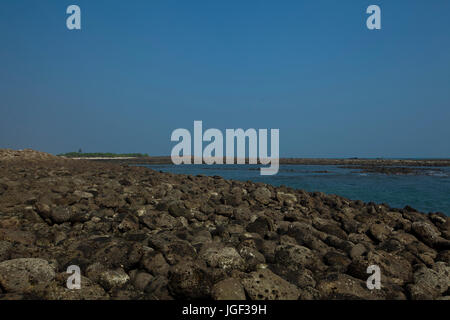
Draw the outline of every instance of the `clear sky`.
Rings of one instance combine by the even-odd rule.
[[[178,127],[193,130],[193,120],[203,120],[203,128],[280,128],[280,156],[326,157],[450,157],[450,0],[345,0],[270,1],[258,0],[148,0],[144,1],[80,0],[41,0],[37,1],[1,0],[0,5],[0,148],[30,148],[53,153],[76,151],[81,148],[86,152],[146,152],[152,155],[168,155],[175,143],[170,141],[171,132]],[[380,5],[382,12],[382,30],[372,32],[366,28],[366,8],[372,4]],[[80,5],[82,13],[82,31],[69,31],[66,27],[66,8],[72,4]]]

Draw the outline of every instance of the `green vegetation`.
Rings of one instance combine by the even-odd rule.
[[[110,153],[90,153],[74,152],[70,152],[68,153],[58,154],[58,156],[71,157],[69,158],[87,157],[85,158],[94,157],[106,157],[111,158],[130,157],[148,157],[148,154],[136,153],[126,153],[122,154]]]

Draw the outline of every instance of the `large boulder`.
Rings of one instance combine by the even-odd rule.
[[[23,292],[35,285],[40,284],[45,284],[51,282],[55,277],[55,268],[45,260],[36,258],[20,258],[18,259],[8,260],[0,263],[0,286],[6,290],[6,292]]]
[[[424,266],[422,266],[414,273],[413,278],[413,284],[408,285],[408,290],[412,299],[417,300],[421,300],[436,299],[448,290],[450,283],[450,267],[443,262],[438,262],[432,268],[428,268]]]

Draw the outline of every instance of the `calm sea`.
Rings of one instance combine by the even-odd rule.
[[[436,168],[429,168],[425,175],[387,175],[376,173],[364,173],[357,169],[347,169],[336,166],[296,165],[281,165],[278,175],[272,176],[260,176],[259,166],[247,165],[147,165],[145,166],[159,171],[195,175],[200,174],[213,176],[218,175],[228,179],[247,181],[262,182],[276,186],[283,185],[312,192],[317,191],[339,195],[355,200],[361,200],[367,202],[386,203],[395,208],[402,208],[407,205],[426,213],[440,211],[450,216],[450,167],[437,168],[443,171],[438,172],[431,170]]]

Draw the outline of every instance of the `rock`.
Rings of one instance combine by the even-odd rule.
[[[421,222],[414,222],[412,225],[412,230],[416,236],[429,246],[433,246],[439,239],[441,234],[437,228],[433,225],[425,222],[419,221]]]
[[[77,197],[81,199],[90,199],[94,197],[92,193],[82,191],[78,190],[75,190],[73,194]]]
[[[8,260],[0,263],[0,286],[8,292],[14,292],[18,293],[23,292],[35,285],[40,284],[47,284],[55,278],[55,268],[45,260],[36,258],[20,258],[18,259]]]
[[[302,266],[311,266],[315,261],[315,257],[312,251],[304,246],[294,245],[289,244],[287,245],[282,245],[277,247],[275,251],[275,260],[279,264],[284,265],[288,268],[297,269]]]
[[[208,245],[201,249],[200,257],[204,259],[209,266],[213,268],[245,270],[245,262],[243,258],[239,254],[235,248],[231,247],[225,247],[214,245]]]
[[[439,252],[439,254],[437,256],[436,261],[441,261],[447,263],[449,266],[450,264],[450,250],[446,250]]]
[[[169,272],[170,267],[169,265],[162,254],[155,251],[153,251],[144,255],[143,259],[142,260],[142,264],[147,271],[148,271],[155,276],[159,276],[167,277]]]
[[[345,274],[332,273],[319,283],[317,287],[318,290],[324,299],[353,300],[357,300],[362,299],[366,300],[381,299],[378,295],[377,290],[369,290],[366,285],[364,281],[357,279]]]
[[[9,259],[11,250],[13,246],[12,245],[10,242],[6,241],[0,241],[0,262],[4,261]]]
[[[320,300],[321,298],[321,293],[316,289],[313,287],[309,286],[300,290],[300,295],[299,300]]]
[[[349,254],[352,259],[354,259],[361,256],[365,253],[367,252],[366,248],[363,244],[359,243],[352,247],[352,248]]]
[[[94,282],[98,282],[100,281],[100,277],[103,272],[107,271],[107,267],[97,262],[95,262],[87,267],[86,270],[86,274],[89,279]]]
[[[129,231],[135,231],[139,229],[139,221],[138,217],[132,214],[130,214],[126,216],[118,226],[119,230],[126,232]]]
[[[187,299],[185,298],[194,299],[202,299],[209,298],[210,296],[212,284],[212,280],[206,271],[204,267],[197,262],[186,260],[188,261],[183,261],[172,267],[169,273],[169,290],[176,298]]]
[[[244,290],[242,285],[237,279],[233,278],[228,278],[219,282],[214,285],[212,291],[212,295],[213,299],[218,300],[245,300],[246,298]]]
[[[153,276],[145,272],[137,272],[137,274],[132,278],[132,282],[134,286],[138,289],[142,291],[144,291],[149,284],[154,278]]]
[[[271,198],[271,191],[265,187],[258,187],[252,194],[252,195],[254,198],[254,199],[263,204],[267,204],[270,202]]]
[[[296,202],[297,204],[297,199],[296,195],[288,193],[280,192],[280,191],[276,193],[276,196],[278,200],[282,205],[287,205],[285,206],[292,207]]]
[[[109,297],[101,286],[95,283],[88,278],[81,276],[80,289],[67,289],[67,280],[70,274],[62,273],[57,275],[57,281],[53,281],[47,284],[40,284],[30,289],[28,293],[30,295],[35,299],[48,300],[107,300]]]
[[[258,251],[257,249],[246,246],[241,246],[239,250],[239,254],[245,261],[245,262],[249,269],[253,269],[259,264],[263,264],[267,261],[266,260],[263,254]]]
[[[379,244],[378,248],[385,251],[390,252],[399,252],[403,250],[404,250],[405,246],[398,240],[393,238],[390,238],[386,240]]]
[[[264,237],[265,234],[270,230],[271,230],[270,223],[268,219],[264,217],[259,217],[253,222],[247,225],[247,231],[252,233],[256,233]]]
[[[376,224],[372,224],[369,228],[369,232],[371,236],[379,242],[386,240],[391,233],[392,232],[392,228],[391,228],[386,225],[382,223],[374,223]]]
[[[317,229],[325,233],[336,236],[337,237],[344,240],[347,240],[347,235],[345,231],[341,229],[338,225],[334,223],[330,223],[326,221],[321,221],[324,219],[320,219],[320,223],[318,218],[316,218],[313,222],[313,226]]]
[[[326,254],[325,254],[323,258],[325,263],[333,268],[334,271],[338,271],[344,273],[346,272],[348,266],[350,265],[351,261],[346,255],[331,251]]]
[[[220,215],[225,215],[223,216],[231,217],[233,215],[233,211],[234,211],[233,207],[229,205],[219,205],[216,209],[216,213]]]
[[[108,270],[101,273],[99,279],[99,283],[107,290],[124,286],[130,279],[130,278],[125,272],[123,269],[118,269],[116,270]]]
[[[412,277],[412,269],[411,265],[408,261],[401,257],[387,252],[380,251],[378,252],[369,252],[367,256],[367,264],[366,268],[370,265],[376,265],[380,267],[381,274],[383,282],[387,281],[401,286],[410,281]]]
[[[55,223],[61,224],[62,223],[71,221],[71,220],[76,214],[72,209],[71,207],[57,207],[53,209],[52,208],[50,216],[51,220]]]
[[[186,208],[183,202],[181,201],[174,201],[170,203],[169,202],[168,209],[169,212],[172,216],[177,217],[185,217],[187,218],[191,216],[190,210]]]
[[[263,269],[250,273],[247,278],[242,279],[243,285],[250,299],[255,300],[297,300],[300,295],[299,289],[282,278],[273,273],[267,269]]]
[[[6,241],[12,243],[17,243],[25,245],[31,245],[36,242],[36,238],[35,236],[32,232],[26,231],[7,229],[0,229],[0,240]]]
[[[442,262],[439,262],[434,265],[432,269],[422,266],[415,272],[413,278],[415,282],[407,287],[412,299],[417,300],[422,300],[435,299],[448,290],[450,283],[450,267],[446,264]]]

